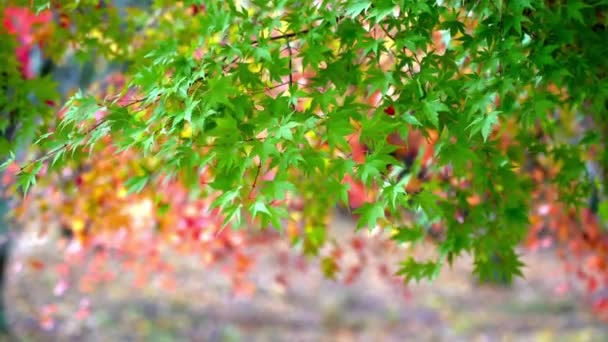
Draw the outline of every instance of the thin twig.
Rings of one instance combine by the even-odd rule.
[[[142,97],[144,98],[140,98],[132,100],[132,101],[125,104],[123,104],[120,106],[126,107],[146,101],[149,98],[145,97]]]
[[[289,88],[291,89],[293,85],[293,76],[292,59],[293,54],[290,43],[289,39],[287,39],[286,43],[289,55]]]
[[[238,57],[233,58],[233,60],[229,62],[229,63],[222,67],[222,71],[225,72],[226,72],[229,67],[233,66],[233,64],[237,62],[240,58],[240,57],[236,56]]]
[[[35,159],[20,167],[20,171],[23,171],[35,163],[40,162],[47,160],[56,154],[69,147],[69,143],[64,143],[64,144]],[[90,134],[101,126],[109,121],[104,118],[98,122],[87,130],[84,134],[85,136]],[[143,98],[139,98],[132,101],[122,106],[124,107],[128,107],[138,103],[140,103],[149,98],[144,97]],[[100,107],[106,107],[105,103],[96,103]]]
[[[394,42],[396,42],[395,36],[394,38],[383,25],[379,25],[381,29],[386,35],[389,38]]]
[[[306,29],[301,31],[289,33],[282,33],[281,35],[275,36],[268,37],[267,40],[272,41],[284,39],[289,39],[295,37],[299,35],[308,33],[311,29]],[[256,39],[255,39],[251,41],[252,46],[253,45],[258,44],[260,40]]]
[[[254,181],[250,189],[247,197],[250,198],[253,192],[253,191],[257,185],[258,180],[261,168],[262,161],[260,160],[257,166],[256,172],[255,176]]]
[[[280,87],[285,86],[290,84],[289,82],[290,81],[281,83],[268,87],[266,87],[262,89],[258,89],[247,92],[249,95],[253,95],[261,93],[275,89]],[[312,86],[308,84],[304,83],[302,83],[298,81],[293,83],[303,88],[312,88]]]
[[[250,138],[247,138],[239,141],[227,143],[220,143],[222,144],[217,143],[207,144],[197,145],[197,147],[206,148],[212,148],[228,146],[233,146],[238,144],[252,142],[256,141],[263,142],[268,137],[262,137],[260,138],[254,137]]]
[[[289,39],[295,37],[299,35],[308,33],[311,29],[306,29],[301,31],[289,33],[282,34],[277,36],[272,36],[267,39],[268,41],[272,41],[284,39]],[[221,71],[226,72],[229,67],[230,67],[240,59],[240,57],[235,57],[234,59],[224,66],[223,66]],[[259,39],[255,39],[250,42],[251,45],[255,45],[259,44],[260,40]],[[227,57],[223,57],[222,63],[226,61]],[[288,49],[291,50],[290,46]]]
[[[20,171],[24,171],[27,168],[36,163],[44,161],[63,150],[68,148],[69,144],[68,143],[64,143],[64,144],[58,147],[57,147],[46,154],[29,162],[20,168]],[[105,120],[101,120],[93,126],[84,133],[84,135],[88,135],[89,134],[101,126],[103,123],[108,122]]]

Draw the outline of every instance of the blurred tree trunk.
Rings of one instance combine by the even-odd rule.
[[[10,333],[7,315],[7,309],[5,306],[5,300],[4,296],[7,278],[8,276],[8,266],[11,246],[10,231],[10,225],[5,215],[8,213],[9,204],[6,198],[0,196],[0,336],[9,334]]]

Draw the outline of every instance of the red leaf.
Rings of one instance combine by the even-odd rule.
[[[45,265],[43,262],[37,259],[30,259],[29,262],[31,267],[36,270],[39,271],[43,269],[44,269]]]
[[[570,287],[570,285],[566,282],[562,282],[562,283],[555,287],[554,292],[555,290],[555,294],[561,296],[565,294],[569,291]]]
[[[395,112],[394,106],[390,106],[386,108],[385,107],[384,112],[387,114],[391,116],[392,116],[396,113]]]
[[[587,291],[590,292],[595,292],[598,286],[598,282],[595,278],[591,277],[593,278],[589,278],[589,279],[587,282]]]
[[[286,275],[284,273],[280,273],[275,276],[275,282],[282,288],[286,288],[288,284]]]
[[[364,247],[364,243],[362,239],[358,237],[356,237],[351,240],[351,245],[355,251],[360,252],[362,251]]]
[[[608,309],[608,298],[601,298],[597,300],[596,300],[593,305],[593,309],[596,311],[603,311],[607,309]]]

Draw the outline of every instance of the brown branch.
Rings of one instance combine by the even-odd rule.
[[[137,104],[143,102],[149,98],[146,97],[142,97],[144,98],[140,98],[132,100],[132,101],[125,104],[123,104],[120,106],[126,107],[133,106],[131,105]]]
[[[240,57],[236,56],[238,57],[233,58],[233,60],[229,62],[229,63],[222,67],[222,71],[225,72],[226,72],[229,67],[230,67],[240,59]]]
[[[253,192],[253,191],[257,185],[258,180],[261,168],[262,161],[260,160],[257,166],[256,172],[255,176],[254,181],[250,189],[247,197],[250,198]]]
[[[293,69],[292,64],[293,54],[290,43],[289,39],[287,39],[286,43],[289,55],[289,88],[291,89],[293,85]]]
[[[381,29],[385,34],[388,38],[389,38],[394,42],[396,42],[396,38],[391,35],[388,31],[383,25],[379,25]]]
[[[285,39],[289,39],[295,37],[299,35],[308,33],[311,29],[306,29],[301,31],[289,33],[283,33],[280,35],[276,36],[272,36],[266,39],[269,41],[272,41]],[[254,45],[259,43],[261,39],[255,39],[251,41],[251,44]]]
[[[270,87],[266,87],[262,89],[259,89],[253,90],[249,93],[250,95],[262,93],[267,91],[275,89],[289,84],[289,82],[283,82]]]
[[[299,35],[308,33],[311,29],[306,29],[301,31],[289,33],[285,33],[277,36],[272,36],[267,39],[268,41],[272,41],[286,39],[288,40]],[[224,72],[236,62],[241,58],[239,57],[235,57],[227,64],[222,67],[222,71]],[[250,42],[252,46],[253,45],[256,45],[260,43],[261,39],[255,39]],[[224,57],[221,62],[226,62],[227,58],[228,57]],[[290,48],[288,44],[288,48],[291,52],[291,46]]]

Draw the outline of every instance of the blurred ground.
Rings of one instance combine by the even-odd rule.
[[[52,267],[59,260],[52,242],[33,243],[24,233],[20,246],[14,249],[7,297],[13,329],[18,341],[608,341],[608,328],[594,318],[584,300],[573,291],[562,294],[557,290],[566,279],[559,261],[551,251],[525,254],[527,280],[518,280],[512,288],[479,287],[470,276],[470,260],[462,257],[451,270],[446,267],[440,277],[432,284],[425,283],[411,286],[407,291],[380,279],[374,267],[369,267],[355,283],[347,286],[322,278],[318,263],[312,263],[306,272],[291,271],[288,276],[289,287],[283,292],[273,280],[278,267],[276,258],[270,257],[280,250],[289,250],[283,241],[256,251],[263,257],[257,260],[253,280],[258,289],[252,298],[235,298],[229,288],[230,280],[218,267],[207,269],[194,260],[181,256],[173,256],[178,275],[177,291],[171,292],[163,291],[152,285],[138,291],[130,286],[130,275],[124,274],[90,294],[82,294],[70,287],[62,296],[55,296],[57,276]],[[52,328],[44,329],[39,325],[40,310],[47,305],[55,305]],[[45,261],[44,271],[17,267],[33,255]],[[333,231],[346,237],[352,229],[350,222],[340,219],[334,223]],[[83,301],[91,304],[91,315],[77,316]]]

